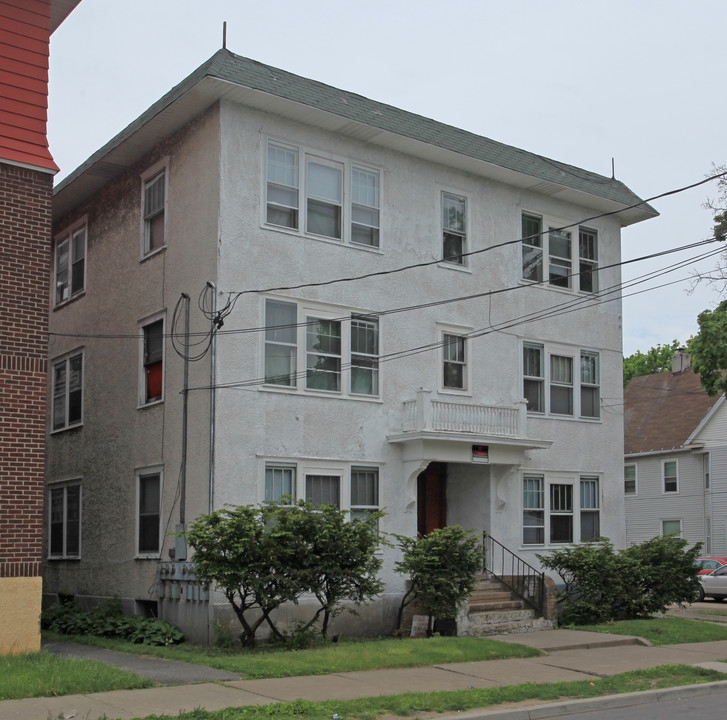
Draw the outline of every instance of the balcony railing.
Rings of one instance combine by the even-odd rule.
[[[480,435],[508,437],[523,437],[525,428],[526,410],[526,401],[519,402],[515,407],[502,407],[447,401],[432,400],[431,391],[424,389],[418,389],[416,400],[404,401],[404,414],[402,428],[403,432],[434,431],[470,433]]]

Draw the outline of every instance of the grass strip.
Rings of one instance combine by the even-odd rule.
[[[150,680],[142,678],[130,672],[95,661],[58,657],[44,651],[13,655],[0,655],[0,700],[18,699],[32,697],[43,697],[100,692],[111,690],[151,687],[155,684]]]
[[[516,703],[529,700],[545,702],[592,698],[608,695],[634,692],[724,680],[722,673],[686,665],[667,665],[654,668],[624,673],[607,678],[599,678],[592,681],[577,681],[542,684],[530,683],[503,687],[429,693],[416,693],[343,701],[308,702],[300,701],[262,706],[250,706],[211,711],[199,709],[173,716],[150,716],[136,720],[259,720],[302,718],[306,720],[323,720],[337,717],[343,720],[374,720],[383,715],[411,717],[421,713],[453,713],[507,703]]]
[[[452,637],[439,637],[416,639],[387,639],[341,642],[308,649],[292,650],[279,646],[265,647],[253,651],[239,649],[232,651],[189,644],[161,647],[131,644],[104,638],[68,636],[44,633],[44,637],[59,641],[80,642],[125,652],[130,652],[199,664],[238,674],[247,679],[274,678],[325,674],[363,670],[417,667],[438,664],[527,657],[542,655],[540,650],[517,644],[500,642],[484,638]]]
[[[578,626],[574,629],[596,632],[638,636],[643,638],[655,645],[663,645],[727,640],[727,626],[693,619],[674,617],[658,617],[658,618],[616,621],[597,625],[590,625]]]

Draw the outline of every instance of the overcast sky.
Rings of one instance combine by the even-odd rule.
[[[227,46],[232,52],[540,154],[609,176],[614,158],[616,176],[644,199],[702,180],[715,164],[727,163],[726,139],[727,95],[724,91],[724,29],[727,25],[727,4],[721,0],[613,0],[598,3],[581,0],[370,0],[356,3],[344,0],[83,0],[52,37],[48,137],[63,178],[222,46],[222,23],[227,20]],[[707,286],[688,294],[690,269],[682,269],[638,286],[639,290],[675,281],[682,281],[624,299],[624,354],[674,340],[684,341],[697,330],[696,314],[717,304],[719,297]],[[635,258],[709,238],[712,217],[702,204],[717,193],[713,183],[652,203],[661,217],[622,230],[623,259]],[[625,281],[697,255],[697,250],[624,266]],[[713,259],[694,267],[708,270]]]

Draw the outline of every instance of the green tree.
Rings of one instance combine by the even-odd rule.
[[[723,301],[712,311],[706,310],[698,315],[699,332],[694,338],[691,345],[692,359],[692,368],[700,377],[700,381],[710,396],[714,396],[727,389],[727,380],[724,372],[727,368],[727,301]]]
[[[434,618],[451,619],[456,617],[459,606],[468,598],[475,586],[477,573],[481,572],[483,565],[483,550],[479,539],[473,532],[456,525],[434,530],[427,535],[416,538],[396,535],[403,557],[395,565],[396,571],[409,577],[409,587],[402,600],[398,616],[398,627],[401,628],[404,608],[413,602],[422,614],[428,614],[427,634],[431,635]]]
[[[634,377],[648,375],[671,370],[671,361],[674,354],[680,347],[685,346],[674,339],[670,344],[659,344],[644,353],[639,351],[623,359],[623,382],[625,388]]]

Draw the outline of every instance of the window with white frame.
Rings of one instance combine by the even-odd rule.
[[[682,538],[682,519],[668,519],[661,521],[662,529],[662,535],[674,535],[675,537]]]
[[[267,144],[266,171],[266,224],[304,233],[312,236],[365,247],[378,248],[380,241],[380,170],[341,159],[326,158],[302,148],[270,140]]]
[[[442,213],[442,257],[443,261],[460,265],[466,265],[466,259],[464,255],[467,251],[467,231],[466,198],[443,191],[441,199]]]
[[[600,419],[600,355],[597,351],[569,349],[559,345],[549,345],[525,341],[523,345],[522,365],[523,369],[523,396],[528,402],[527,409],[529,413],[549,414],[564,417],[578,417],[590,420]],[[575,366],[576,357],[579,361],[580,373],[579,391],[575,392],[576,387]],[[546,366],[549,370],[546,379]]]
[[[264,498],[266,502],[270,502],[279,503],[284,500],[288,501],[295,500],[296,494],[296,469],[295,465],[289,464],[279,464],[267,463],[265,467],[265,491]]]
[[[158,402],[163,399],[164,377],[164,321],[162,317],[145,323],[141,327],[141,357],[140,380],[140,401],[142,405]]]
[[[626,464],[624,467],[624,494],[627,495],[637,495],[637,468],[636,464]]]
[[[379,468],[354,466],[351,468],[350,485],[350,516],[352,520],[365,519],[372,513],[379,510]]]
[[[264,369],[265,384],[271,387],[278,386],[309,391],[336,393],[341,395],[374,397],[379,395],[379,320],[373,316],[353,314],[347,319],[322,307],[300,306],[305,321],[298,324],[298,303],[267,298],[264,306],[265,318]],[[304,379],[299,383],[298,374]],[[297,367],[305,369],[298,373]]]
[[[146,556],[155,557],[159,555],[161,548],[161,505],[162,475],[161,470],[156,470],[137,471],[137,528],[136,551],[137,556]]]
[[[599,480],[597,477],[580,477],[580,538],[581,542],[590,541],[600,537],[600,503]]]
[[[582,227],[578,227],[578,244],[576,248],[572,231],[548,222],[540,215],[523,211],[521,215],[521,276],[523,280],[547,284],[553,287],[569,290],[576,288],[581,292],[594,293],[598,291],[598,238],[596,230]],[[573,279],[577,274],[578,278],[577,284]]]
[[[166,230],[167,178],[168,174],[165,160],[152,167],[142,175],[142,223],[143,257],[152,254],[166,245]]]
[[[710,453],[703,453],[703,470],[704,486],[705,490],[710,489]]]
[[[57,236],[55,242],[55,262],[54,273],[55,283],[54,304],[59,305],[79,295],[85,290],[86,278],[87,224],[85,217],[81,222],[73,226],[67,231]]]
[[[581,373],[580,396],[580,413],[582,417],[593,418],[600,418],[600,357],[598,353],[591,351],[586,351],[582,350],[580,353],[580,367]]]
[[[83,421],[83,351],[76,351],[52,362],[53,389],[52,400],[52,431],[63,430],[81,425]]]
[[[663,475],[663,493],[678,493],[678,464],[676,460],[671,461],[665,461],[662,463]]]
[[[443,333],[442,338],[442,350],[443,364],[442,387],[446,389],[455,390],[467,390],[467,337],[448,333]]]
[[[79,558],[81,554],[81,486],[79,481],[51,487],[49,491],[49,558],[58,559]]]
[[[337,508],[341,508],[341,477],[338,475],[322,474],[306,474],[305,479],[305,486],[306,500],[314,506],[332,505]]]
[[[523,479],[523,544],[543,544],[545,539],[545,514],[544,491],[544,476],[526,475]]]
[[[550,530],[550,542],[554,544],[559,543],[573,543],[573,484],[553,483],[549,485],[550,493],[550,514],[549,518]]]

